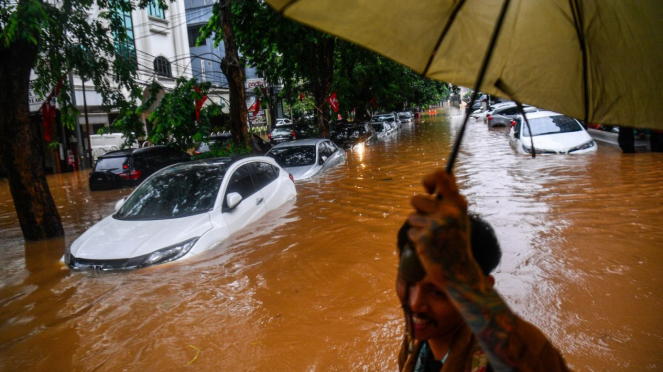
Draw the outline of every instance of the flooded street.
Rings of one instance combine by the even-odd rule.
[[[130,193],[130,189],[89,192],[86,173],[47,176],[67,234],[64,239],[24,244],[6,179],[0,179],[0,258],[3,263],[0,279],[0,371],[164,371],[187,370],[216,371],[395,371],[403,327],[402,314],[394,289],[396,266],[396,232],[410,211],[409,197],[422,191],[420,177],[444,165],[462,118],[456,113],[441,114],[404,127],[400,133],[360,152],[348,152],[348,162],[319,179],[297,183],[298,200],[237,234],[206,253],[184,261],[120,273],[71,272],[58,261],[68,244],[112,210],[117,200]],[[462,193],[468,198],[471,209],[485,217],[495,228],[505,254],[495,276],[498,290],[517,313],[541,328],[562,351],[571,368],[580,371],[663,370],[663,154],[642,153],[624,156],[620,150],[600,144],[596,155],[526,157],[514,154],[504,129],[489,130],[471,118],[455,169]]]

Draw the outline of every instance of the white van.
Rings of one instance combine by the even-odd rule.
[[[90,135],[91,148],[94,161],[96,161],[99,156],[101,156],[110,151],[120,150],[126,139],[122,133],[111,133],[109,134]],[[136,143],[132,144],[131,148],[139,148],[137,141]]]

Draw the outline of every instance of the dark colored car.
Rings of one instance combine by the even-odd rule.
[[[268,135],[268,140],[271,145],[275,145],[279,143],[290,141],[310,138],[309,130],[307,126],[301,125],[280,125],[282,126],[274,127],[273,130]]]
[[[337,145],[342,148],[351,149],[357,146],[368,146],[377,141],[378,135],[374,127],[370,123],[364,122],[366,123],[350,123],[337,126],[330,133],[330,139]]]
[[[179,151],[166,146],[155,146],[146,148],[132,149],[127,149],[110,152],[98,158],[94,168],[89,175],[89,186],[92,191],[112,189],[122,187],[131,187],[139,185],[145,179],[155,172],[169,165],[190,160],[190,155],[184,152]]]

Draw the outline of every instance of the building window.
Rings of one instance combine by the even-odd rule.
[[[165,15],[164,11],[159,5],[157,1],[158,0],[151,0],[147,7],[148,15],[159,18],[164,19],[165,19]]]
[[[171,70],[171,66],[170,62],[164,57],[160,56],[154,60],[154,71],[155,71],[157,75],[167,77],[172,77]]]
[[[136,63],[137,63],[136,52],[134,38],[133,21],[132,23],[131,13],[129,12],[117,10],[118,14],[120,15],[122,24],[125,29],[126,34],[126,38],[123,40],[116,35],[114,35],[114,42],[117,55],[124,57]]]
[[[196,47],[196,42],[198,38],[200,35],[200,30],[203,26],[201,25],[197,25],[199,26],[194,26],[188,27],[189,46],[192,47]],[[203,41],[202,39],[200,46],[206,45],[206,39],[204,39]]]

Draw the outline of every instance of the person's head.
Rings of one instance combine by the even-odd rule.
[[[410,283],[408,307],[412,312],[415,337],[420,340],[426,340],[449,336],[463,324],[464,320],[442,288],[438,288],[426,274],[423,280],[416,283]],[[497,266],[501,258],[501,250],[493,229],[486,221],[474,214],[470,214],[470,240],[472,255],[484,274],[493,284],[494,280],[490,274]],[[400,256],[408,240],[407,235],[409,224],[405,223],[398,233],[398,251]],[[396,283],[397,294],[401,302],[405,304],[406,282],[398,276]]]

